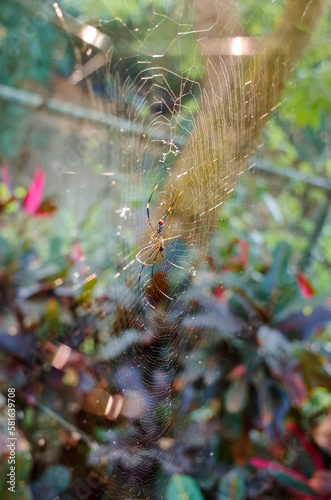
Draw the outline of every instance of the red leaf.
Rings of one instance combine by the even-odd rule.
[[[225,288],[221,285],[217,285],[214,290],[214,296],[218,299],[220,299],[224,293],[225,292]]]
[[[249,242],[247,241],[239,241],[238,245],[239,249],[239,258],[238,260],[240,264],[244,267],[248,264],[249,258]]]
[[[325,465],[323,460],[317,451],[314,447],[308,440],[300,428],[295,423],[291,421],[287,423],[287,429],[296,436],[300,443],[306,451],[312,458],[315,464],[317,469],[324,469]]]
[[[36,214],[40,205],[43,196],[45,180],[45,175],[43,169],[38,169],[35,174],[31,182],[24,200],[24,208],[26,212],[30,215]]]
[[[309,282],[305,277],[303,272],[299,271],[301,272],[298,272],[297,277],[298,284],[302,294],[305,299],[309,299],[313,296],[315,292],[313,288]]]
[[[53,215],[57,208],[57,205],[53,198],[47,199],[41,202],[40,206],[35,214],[38,218],[42,218],[47,217]]]

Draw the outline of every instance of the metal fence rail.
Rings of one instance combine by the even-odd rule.
[[[144,134],[154,140],[163,141],[168,141],[165,131],[148,131],[142,124],[138,123],[106,113],[76,105],[28,91],[0,84],[0,99],[4,101],[23,106],[37,111],[44,110],[79,121],[83,120],[99,126],[113,128],[140,136]],[[331,192],[331,183],[328,179],[318,176],[312,176],[301,172],[291,168],[284,168],[280,170],[256,158],[252,158],[254,169],[269,174],[289,179],[297,182],[301,181],[313,187],[319,188],[327,192]],[[172,142],[178,147],[184,147],[185,143],[180,137],[176,137]]]
[[[133,122],[116,116],[65,102],[25,90],[12,87],[0,84],[0,100],[32,109],[36,111],[40,110],[44,110],[79,121],[83,120],[99,126],[113,128],[139,136],[143,134],[154,140],[163,141],[167,141],[166,132],[158,131],[148,131],[142,124]],[[255,170],[271,175],[283,178],[295,182],[302,182],[325,192],[325,196],[320,201],[317,207],[314,219],[314,229],[308,239],[307,247],[303,252],[300,264],[301,269],[306,268],[310,263],[313,250],[322,232],[328,216],[331,200],[331,181],[323,177],[309,175],[288,167],[280,170],[269,164],[257,158],[252,157],[251,160]],[[184,147],[185,143],[181,138],[177,137],[172,142],[178,147]]]

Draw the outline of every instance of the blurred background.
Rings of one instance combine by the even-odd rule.
[[[0,490],[2,499],[218,500],[331,498],[331,289],[330,201],[331,197],[331,59],[330,6],[322,0],[259,0],[207,0],[202,5],[193,1],[128,0],[121,2],[3,0],[0,16],[0,394]],[[174,203],[164,227],[164,258],[157,256],[145,208],[155,187],[149,208],[152,228]],[[7,446],[9,437],[15,437],[15,492],[9,490],[10,454]],[[8,418],[15,419],[15,435],[10,434]]]

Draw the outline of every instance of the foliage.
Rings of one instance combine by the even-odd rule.
[[[329,468],[331,451],[327,435],[330,401],[327,391],[331,388],[329,371],[331,315],[327,300],[310,286],[304,272],[299,278],[291,246],[281,240],[270,255],[265,245],[253,245],[254,239],[234,237],[237,230],[228,226],[215,234],[208,258],[169,312],[170,329],[166,335],[160,331],[150,312],[143,310],[141,299],[122,283],[116,283],[109,272],[100,270],[98,281],[87,279],[92,272],[77,242],[60,263],[58,249],[44,259],[39,253],[39,266],[25,264],[36,251],[36,243],[28,238],[19,252],[12,247],[2,265],[1,280],[9,296],[2,292],[2,330],[0,339],[3,386],[15,386],[17,391],[17,425],[34,462],[19,490],[21,497],[70,498],[82,487],[102,498],[111,498],[114,490],[128,496],[131,487],[139,492],[143,483],[145,498],[152,498],[157,488],[165,498],[180,499],[183,491],[192,499],[207,498],[260,499],[287,497],[323,498],[328,495],[330,486]],[[33,193],[37,201],[33,214],[20,214],[39,226],[38,211],[43,202],[39,171],[28,187],[14,190],[24,195],[18,209],[30,206]],[[155,443],[144,440],[154,427],[156,439]],[[3,223],[12,219],[12,212],[4,209]],[[174,322],[179,310],[184,311],[182,322]],[[154,353],[152,364],[148,354],[152,349]],[[70,477],[72,463],[77,471]],[[146,414],[146,409],[153,407],[153,414]],[[19,216],[15,230],[20,230]],[[124,289],[127,301],[121,300]]]
[[[26,186],[15,185],[3,163],[0,190],[1,227],[0,246],[0,380],[2,393],[1,448],[1,477],[5,478],[8,470],[5,423],[7,387],[16,387],[18,443],[17,464],[17,499],[117,498],[120,492],[122,498],[158,498],[199,500],[305,498],[325,499],[331,494],[330,397],[331,316],[329,290],[331,258],[329,244],[330,224],[312,241],[314,211],[321,201],[321,191],[296,180],[280,185],[272,192],[264,178],[246,180],[224,206],[219,226],[211,241],[207,259],[196,263],[197,271],[189,283],[180,283],[182,294],[167,310],[158,296],[156,314],[148,309],[129,281],[115,280],[117,245],[111,237],[108,250],[100,253],[98,236],[100,199],[89,211],[73,240],[70,215],[44,196],[44,173],[39,167]],[[283,98],[287,99],[265,131],[266,148],[260,153],[278,168],[292,167],[304,173],[329,173],[331,163],[323,157],[329,131],[328,69],[330,47],[318,38],[296,70],[294,82]],[[75,65],[68,38],[52,26],[21,25],[19,17],[12,15],[16,3],[5,1],[1,11],[9,31],[2,41],[2,83],[26,87],[31,80],[46,88],[50,85],[52,71],[69,76]],[[166,13],[173,3],[157,3],[158,11],[152,11],[149,2],[115,2],[109,11],[102,2],[67,2],[71,14],[91,23],[103,16],[99,29],[116,34],[119,50],[128,33],[139,21],[146,50],[156,47],[154,24],[163,15],[161,50],[177,37]],[[272,10],[270,2],[255,3],[256,15],[246,18],[252,7],[251,2],[241,2],[248,34],[266,35],[275,27],[282,3]],[[18,129],[24,113],[19,107],[0,104],[6,111],[2,120],[2,156],[13,157],[21,147]],[[169,66],[181,73],[195,67],[195,77],[201,78],[201,65],[195,54],[196,46],[188,36],[182,58],[172,59]],[[126,61],[134,79],[138,67],[133,56],[137,47],[130,41],[130,55],[114,55],[115,64]],[[302,265],[302,256],[308,245],[311,252],[309,265]],[[9,497],[4,480],[0,482],[1,499]],[[166,278],[170,287],[178,278],[173,270]],[[327,15],[318,35],[325,41]],[[160,327],[157,314],[163,315],[165,328]],[[253,20],[265,18],[266,23],[257,24]],[[187,261],[196,259],[187,251]],[[175,90],[178,81],[169,79]]]
[[[203,69],[196,39],[193,32],[186,35],[183,39],[178,36],[178,26],[174,20],[182,23],[182,16],[177,13],[174,2],[158,2],[152,7],[149,1],[112,2],[112,3],[68,0],[65,4],[66,10],[74,19],[94,25],[108,36],[112,46],[111,57],[111,74],[116,76],[106,75],[103,69],[92,74],[91,81],[96,93],[103,95],[112,100],[125,87],[128,77],[133,83],[144,69],[146,77],[155,71],[146,69],[144,64],[140,64],[140,53],[165,55],[158,59],[158,64],[166,67],[168,84],[175,94],[183,93],[182,99],[185,104],[178,126],[187,126],[186,117],[195,106],[194,100],[185,97],[185,88],[179,74],[192,80],[200,81]],[[37,0],[23,6],[15,1],[5,0],[0,21],[0,63],[3,70],[0,77],[0,84],[31,90],[43,95],[51,94],[58,81],[73,74],[77,64],[85,64],[87,45],[78,38],[72,39],[71,35],[64,32],[54,22],[54,8],[52,3]],[[31,136],[31,144],[36,141],[29,111],[17,105],[0,101],[1,114],[4,118],[0,120],[0,160],[5,158],[17,159],[18,153],[26,147],[24,135]],[[136,109],[142,118],[154,110],[153,101],[142,107],[141,99],[135,104],[135,98],[129,92],[125,97],[125,105]],[[22,10],[23,23],[15,14],[18,4]],[[170,102],[168,95],[161,95],[169,107]],[[99,53],[91,46],[92,55]],[[164,114],[170,110],[162,105]],[[191,21],[187,14],[187,26]],[[172,18],[166,15],[171,12]],[[176,57],[179,52],[182,56]]]
[[[68,38],[48,22],[54,12],[50,4],[42,1],[33,3],[30,8],[18,2],[6,1],[2,5],[0,21],[0,62],[2,69],[0,77],[0,83],[20,88],[26,88],[30,90],[44,91],[50,87],[52,74],[56,71],[63,76],[69,76],[74,65],[74,59]],[[22,122],[26,123],[25,127],[29,130],[28,110],[1,100],[0,105],[1,112],[0,127],[0,160],[7,158],[15,158],[24,146],[24,139],[22,139]],[[21,9],[21,16],[16,16],[18,7]]]

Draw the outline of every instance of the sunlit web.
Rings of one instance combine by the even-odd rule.
[[[90,250],[91,268],[100,256],[109,263],[106,280],[100,279],[95,293],[107,292],[127,316],[135,315],[134,328],[140,328],[147,336],[162,335],[165,343],[178,342],[177,350],[186,339],[174,339],[174,332],[179,326],[184,314],[183,296],[188,297],[190,281],[196,278],[199,263],[207,254],[208,242],[221,217],[222,204],[231,194],[238,182],[244,182],[244,173],[255,164],[252,158],[260,146],[257,136],[270,111],[277,107],[279,84],[286,70],[281,61],[271,84],[275,91],[264,94],[263,89],[270,84],[268,78],[269,60],[265,53],[273,40],[247,37],[253,21],[263,25],[263,21],[247,1],[239,11],[236,2],[228,2],[217,11],[213,3],[210,7],[184,2],[133,2],[130,20],[123,18],[129,8],[98,1],[93,8],[94,18],[90,18],[89,2],[77,3],[83,12],[77,19],[64,6],[54,3],[54,22],[68,34],[77,66],[69,79],[70,85],[84,96],[85,117],[90,124],[78,129],[72,128],[72,133],[82,135],[78,157],[68,155],[72,146],[65,138],[61,155],[53,163],[54,175],[65,188],[63,204],[70,211],[75,211],[74,233],[78,238],[83,224],[94,229],[95,241]],[[140,425],[144,432],[144,443],[130,459],[138,461],[144,469],[144,451],[154,449],[156,458],[161,457],[168,423],[161,429],[156,426],[154,416],[155,409],[146,388],[158,393],[163,402],[164,422],[172,402],[171,387],[156,378],[173,369],[173,359],[163,359],[163,372],[158,371],[162,351],[157,349],[150,352],[137,348],[135,359],[127,358],[132,367],[131,390],[136,396]],[[135,259],[137,253],[149,244],[151,232],[147,219],[146,208],[148,198],[158,183],[150,207],[151,220],[154,227],[181,191],[181,196],[173,207],[164,229],[164,238],[181,235],[165,243],[164,255],[175,267],[159,258],[155,267],[155,285],[151,279],[151,266],[146,266],[138,284],[139,263]],[[135,368],[143,357],[146,363],[145,380],[134,380]],[[148,496],[142,483],[139,492],[132,485],[132,498]],[[91,206],[98,206],[97,214],[86,215]]]

